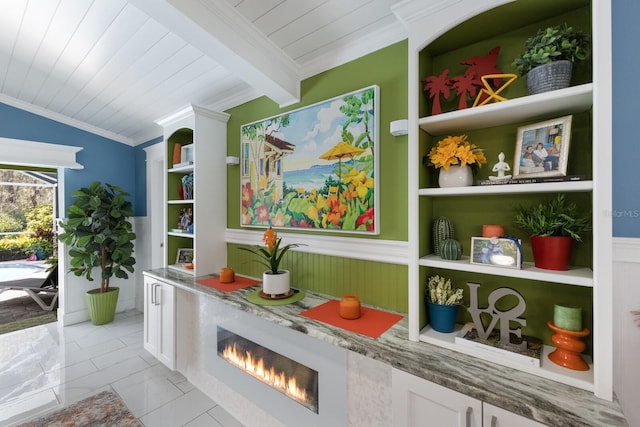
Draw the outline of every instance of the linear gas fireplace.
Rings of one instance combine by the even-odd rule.
[[[215,308],[206,314],[209,319],[213,319],[205,334],[208,372],[237,392],[238,405],[243,406],[247,400],[287,426],[323,427],[347,425],[347,354],[346,350],[311,337],[304,333],[259,318],[221,304],[215,304]]]
[[[231,364],[312,411],[318,414],[318,372],[290,358],[223,328],[218,325],[217,330],[217,354]]]

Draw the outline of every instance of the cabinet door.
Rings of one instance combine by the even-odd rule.
[[[480,427],[482,422],[482,402],[478,400],[399,370],[393,368],[392,375],[392,400],[394,425],[398,427],[438,426],[456,427]]]
[[[171,285],[146,277],[144,281],[144,348],[173,371],[175,368],[175,288]]]
[[[533,420],[529,419],[487,403],[483,403],[483,427],[539,427],[545,425]]]

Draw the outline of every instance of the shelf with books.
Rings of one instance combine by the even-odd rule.
[[[571,181],[551,182],[524,184],[504,184],[462,187],[438,188],[419,188],[419,196],[441,197],[448,196],[472,196],[476,195],[480,196],[487,195],[512,194],[547,193],[558,192],[588,192],[593,190],[593,181],[587,180],[581,181]]]

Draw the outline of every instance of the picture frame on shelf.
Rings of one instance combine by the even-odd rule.
[[[192,142],[191,144],[183,145],[181,148],[181,164],[192,164],[194,160],[194,145]]]
[[[514,179],[541,177],[566,176],[567,172],[567,165],[571,134],[572,114],[518,128],[513,171]]]
[[[192,248],[179,248],[177,251],[176,260],[176,264],[188,264],[193,262],[193,256],[194,252]]]
[[[522,265],[522,255],[519,243],[516,239],[492,237],[493,238],[475,237],[471,237],[471,249],[470,264],[486,265],[509,268],[520,269]]]

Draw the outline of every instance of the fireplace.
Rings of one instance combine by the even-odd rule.
[[[318,372],[296,361],[223,328],[218,325],[217,330],[217,354],[231,364],[312,411],[318,414]]]
[[[286,327],[269,322],[252,315],[227,307],[223,304],[216,304],[215,309],[204,315],[212,321],[207,328],[205,335],[207,370],[238,393],[238,399],[248,400],[287,426],[323,427],[347,425],[347,351]]]

